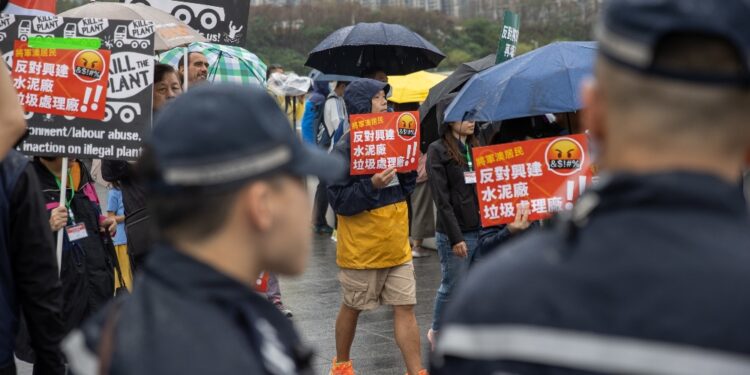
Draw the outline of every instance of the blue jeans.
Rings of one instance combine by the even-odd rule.
[[[473,257],[478,256],[477,251],[479,235],[479,231],[472,232],[464,232],[463,236],[468,248],[468,256],[465,258],[460,258],[453,253],[452,246],[447,235],[439,232],[436,233],[436,244],[441,266],[441,283],[437,291],[435,302],[432,327],[435,331],[439,330],[444,309],[449,300],[454,287],[465,275],[471,262],[477,260]]]

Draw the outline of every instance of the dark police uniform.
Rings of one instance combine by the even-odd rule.
[[[124,301],[111,307],[66,340],[65,349],[74,372],[79,375],[88,373],[82,364],[86,357],[98,357],[97,362],[108,356],[110,374],[217,374],[311,374],[312,352],[302,344],[290,321],[261,295],[214,269],[170,247],[164,245],[155,248],[134,288],[135,293]],[[110,353],[103,353],[102,340],[111,340]],[[110,334],[105,334],[108,324],[114,321],[117,328]]]
[[[602,176],[602,183],[583,195],[572,211],[556,219],[553,226],[524,236],[498,251],[472,273],[464,285],[455,294],[439,337],[431,374],[570,374],[593,373],[639,374],[750,374],[750,258],[750,220],[739,182],[728,182],[710,174],[691,173],[687,170],[664,170],[651,174]],[[750,89],[750,34],[747,27],[750,5],[746,0],[609,0],[604,3],[596,31],[600,58],[640,75],[696,85]],[[702,71],[691,76],[690,72],[659,65],[658,48],[665,37],[676,33],[720,38],[735,48],[744,71],[732,76]]]
[[[512,243],[478,266],[454,297],[454,302],[447,312],[431,374],[481,374],[504,373],[537,374],[624,373],[702,373],[707,374],[750,373],[750,337],[750,293],[745,286],[750,284],[750,220],[739,185],[728,184],[712,176],[686,173],[666,173],[642,176],[626,175],[604,178],[601,185],[585,194],[571,213],[546,228]]]

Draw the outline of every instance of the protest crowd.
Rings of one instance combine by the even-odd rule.
[[[234,22],[220,41],[167,13],[143,4],[91,3],[59,15],[27,16],[8,9],[0,17],[5,64],[0,64],[0,374],[309,374],[354,375],[384,365],[366,363],[356,340],[367,334],[366,351],[398,350],[400,363],[387,365],[409,375],[440,374],[750,374],[749,297],[742,285],[750,284],[750,100],[750,3],[744,0],[605,0],[595,28],[595,42],[559,42],[515,57],[519,16],[507,11],[497,54],[461,65],[448,75],[430,73],[445,56],[434,45],[402,25],[359,24],[343,28],[321,41],[308,55],[309,76],[300,76],[236,46],[245,38]],[[325,337],[333,355],[318,363],[320,337],[298,330],[310,306],[323,304],[315,294],[288,304],[288,276],[304,281],[311,263],[338,281],[335,303],[330,305]],[[107,6],[128,8],[144,17],[132,20],[103,19]],[[384,310],[391,328],[374,336],[365,319]],[[417,281],[429,261],[435,264],[434,284],[427,291]]]

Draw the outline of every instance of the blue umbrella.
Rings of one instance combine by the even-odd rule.
[[[446,111],[445,121],[473,120],[480,121],[495,121],[539,115],[547,113],[569,112],[581,109],[580,86],[585,78],[592,75],[597,49],[595,42],[558,42],[543,47],[486,70],[472,77]]]
[[[319,70],[324,73],[331,74],[355,76],[359,77],[368,70],[377,68],[389,75],[403,75],[435,67],[446,57],[439,49],[418,34],[401,25],[379,23],[362,23],[342,28],[332,33],[310,52],[305,65]]]

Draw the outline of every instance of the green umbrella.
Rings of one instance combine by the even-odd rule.
[[[209,64],[208,75],[207,80],[213,82],[229,82],[243,84],[257,84],[265,86],[266,80],[266,65],[254,54],[241,47],[228,46],[210,43],[199,42],[192,43],[187,47],[190,52],[202,52],[206,57]],[[185,48],[178,47],[161,54],[159,57],[160,62],[171,65],[177,68],[185,52]]]

